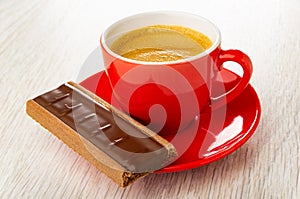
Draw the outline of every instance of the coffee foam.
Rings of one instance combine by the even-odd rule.
[[[154,25],[145,27],[128,32],[124,34],[114,41],[110,48],[114,52],[124,57],[131,59],[142,61],[160,62],[165,61],[173,61],[193,56],[198,54],[204,51],[210,47],[212,43],[208,37],[203,34],[192,29],[180,26],[164,25]]]

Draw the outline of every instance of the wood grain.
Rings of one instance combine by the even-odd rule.
[[[132,2],[109,0],[104,5],[102,1],[56,0],[52,1],[40,0],[1,0],[0,5],[0,114],[0,198],[288,198],[300,198],[300,133],[300,80],[300,2],[296,0],[259,1],[255,0],[202,1],[154,0],[150,3],[145,1]],[[25,113],[25,104],[26,100],[67,81],[76,79],[84,61],[98,45],[100,35],[106,26],[121,18],[139,12],[162,9],[167,10],[180,10],[194,13],[210,19],[219,27],[222,33],[222,45],[224,49],[234,48],[243,50],[253,59],[254,73],[251,82],[259,94],[263,110],[261,122],[256,132],[245,145],[230,155],[218,161],[202,167],[182,172],[150,175],[125,189],[120,188],[105,176],[57,139],[31,120]]]

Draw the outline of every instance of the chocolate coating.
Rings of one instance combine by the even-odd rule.
[[[93,99],[77,89],[65,84],[64,84],[59,87],[35,98],[34,101],[40,105],[62,121],[83,137],[120,164],[125,170],[136,173],[150,172],[162,168],[168,156],[168,150],[153,138],[146,135],[134,125],[115,114],[109,108],[104,107],[97,103]]]

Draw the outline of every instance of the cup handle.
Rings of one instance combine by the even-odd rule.
[[[250,80],[253,71],[252,64],[252,63],[249,57],[244,53],[238,50],[221,50],[221,51],[218,58],[217,63],[219,70],[222,70],[222,64],[227,61],[232,61],[237,63],[242,67],[243,71],[243,75],[239,81],[232,89],[221,95],[220,96],[211,98],[212,102],[213,108],[214,109],[218,108],[233,100],[235,98],[242,93],[247,86]]]

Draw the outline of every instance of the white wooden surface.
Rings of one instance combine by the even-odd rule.
[[[264,0],[190,1],[169,0],[163,1],[156,0],[148,1],[103,1],[55,0],[51,1],[41,0],[1,0],[0,5],[0,165],[0,198],[288,198],[300,198],[300,93],[299,89],[300,67],[300,0]],[[237,48],[247,52],[254,62],[254,72],[251,83],[259,93],[263,110],[261,122],[256,132],[247,143],[235,152],[223,159],[203,167],[182,172],[148,176],[125,189],[118,187],[92,166],[25,115],[25,101],[64,82],[76,79],[84,61],[99,44],[99,37],[104,28],[116,20],[135,13],[151,10],[179,10],[194,13],[210,19],[221,29],[224,49]]]

